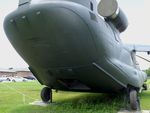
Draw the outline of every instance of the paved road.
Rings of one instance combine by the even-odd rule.
[[[138,111],[134,111],[130,112],[132,111],[122,110],[124,111],[120,111],[117,113],[150,113],[150,110],[146,110]]]

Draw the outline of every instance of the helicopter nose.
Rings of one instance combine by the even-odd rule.
[[[92,41],[92,35],[88,28],[87,24],[84,21],[77,13],[77,12],[73,11],[73,7],[69,9],[67,4],[51,3],[49,4],[42,4],[34,5],[27,9],[18,10],[8,16],[5,20],[4,26],[5,28],[6,33],[9,39],[13,45],[24,59],[28,62],[32,64],[44,67],[57,67],[55,66],[63,67],[82,65],[88,64],[93,62],[95,54],[95,47]]]

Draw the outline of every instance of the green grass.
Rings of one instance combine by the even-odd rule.
[[[149,80],[147,80],[146,84],[149,86],[149,90],[148,91],[144,91],[140,96],[141,103],[142,109],[144,109],[148,110],[149,109],[150,111],[150,78]]]
[[[150,86],[150,79],[146,81],[146,84],[149,84]]]
[[[0,113],[116,113],[122,106],[123,108],[124,103],[122,100],[121,96],[113,95],[99,94],[91,93],[87,93],[67,92],[63,92],[61,91],[57,93],[53,90],[53,99],[54,103],[46,107],[43,107],[31,105],[28,104],[36,100],[40,100],[40,91],[43,87],[37,82],[25,82],[23,83],[0,83]],[[146,91],[141,94],[141,104],[143,109],[150,109],[150,91]]]

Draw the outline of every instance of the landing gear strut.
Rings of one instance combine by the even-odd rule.
[[[47,103],[48,102],[52,103],[52,89],[48,87],[44,87],[41,91],[41,97],[42,101]]]

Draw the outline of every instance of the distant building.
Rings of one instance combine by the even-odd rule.
[[[13,77],[16,76],[16,72],[8,70],[0,70],[0,77],[4,76],[9,77],[9,76]]]
[[[4,76],[7,77],[12,77],[17,76],[24,77],[33,76],[33,74],[27,69],[16,69],[10,68],[12,69],[0,69],[0,77]]]
[[[32,76],[34,75],[29,71],[17,71],[16,73],[16,77],[17,76],[25,77]]]

